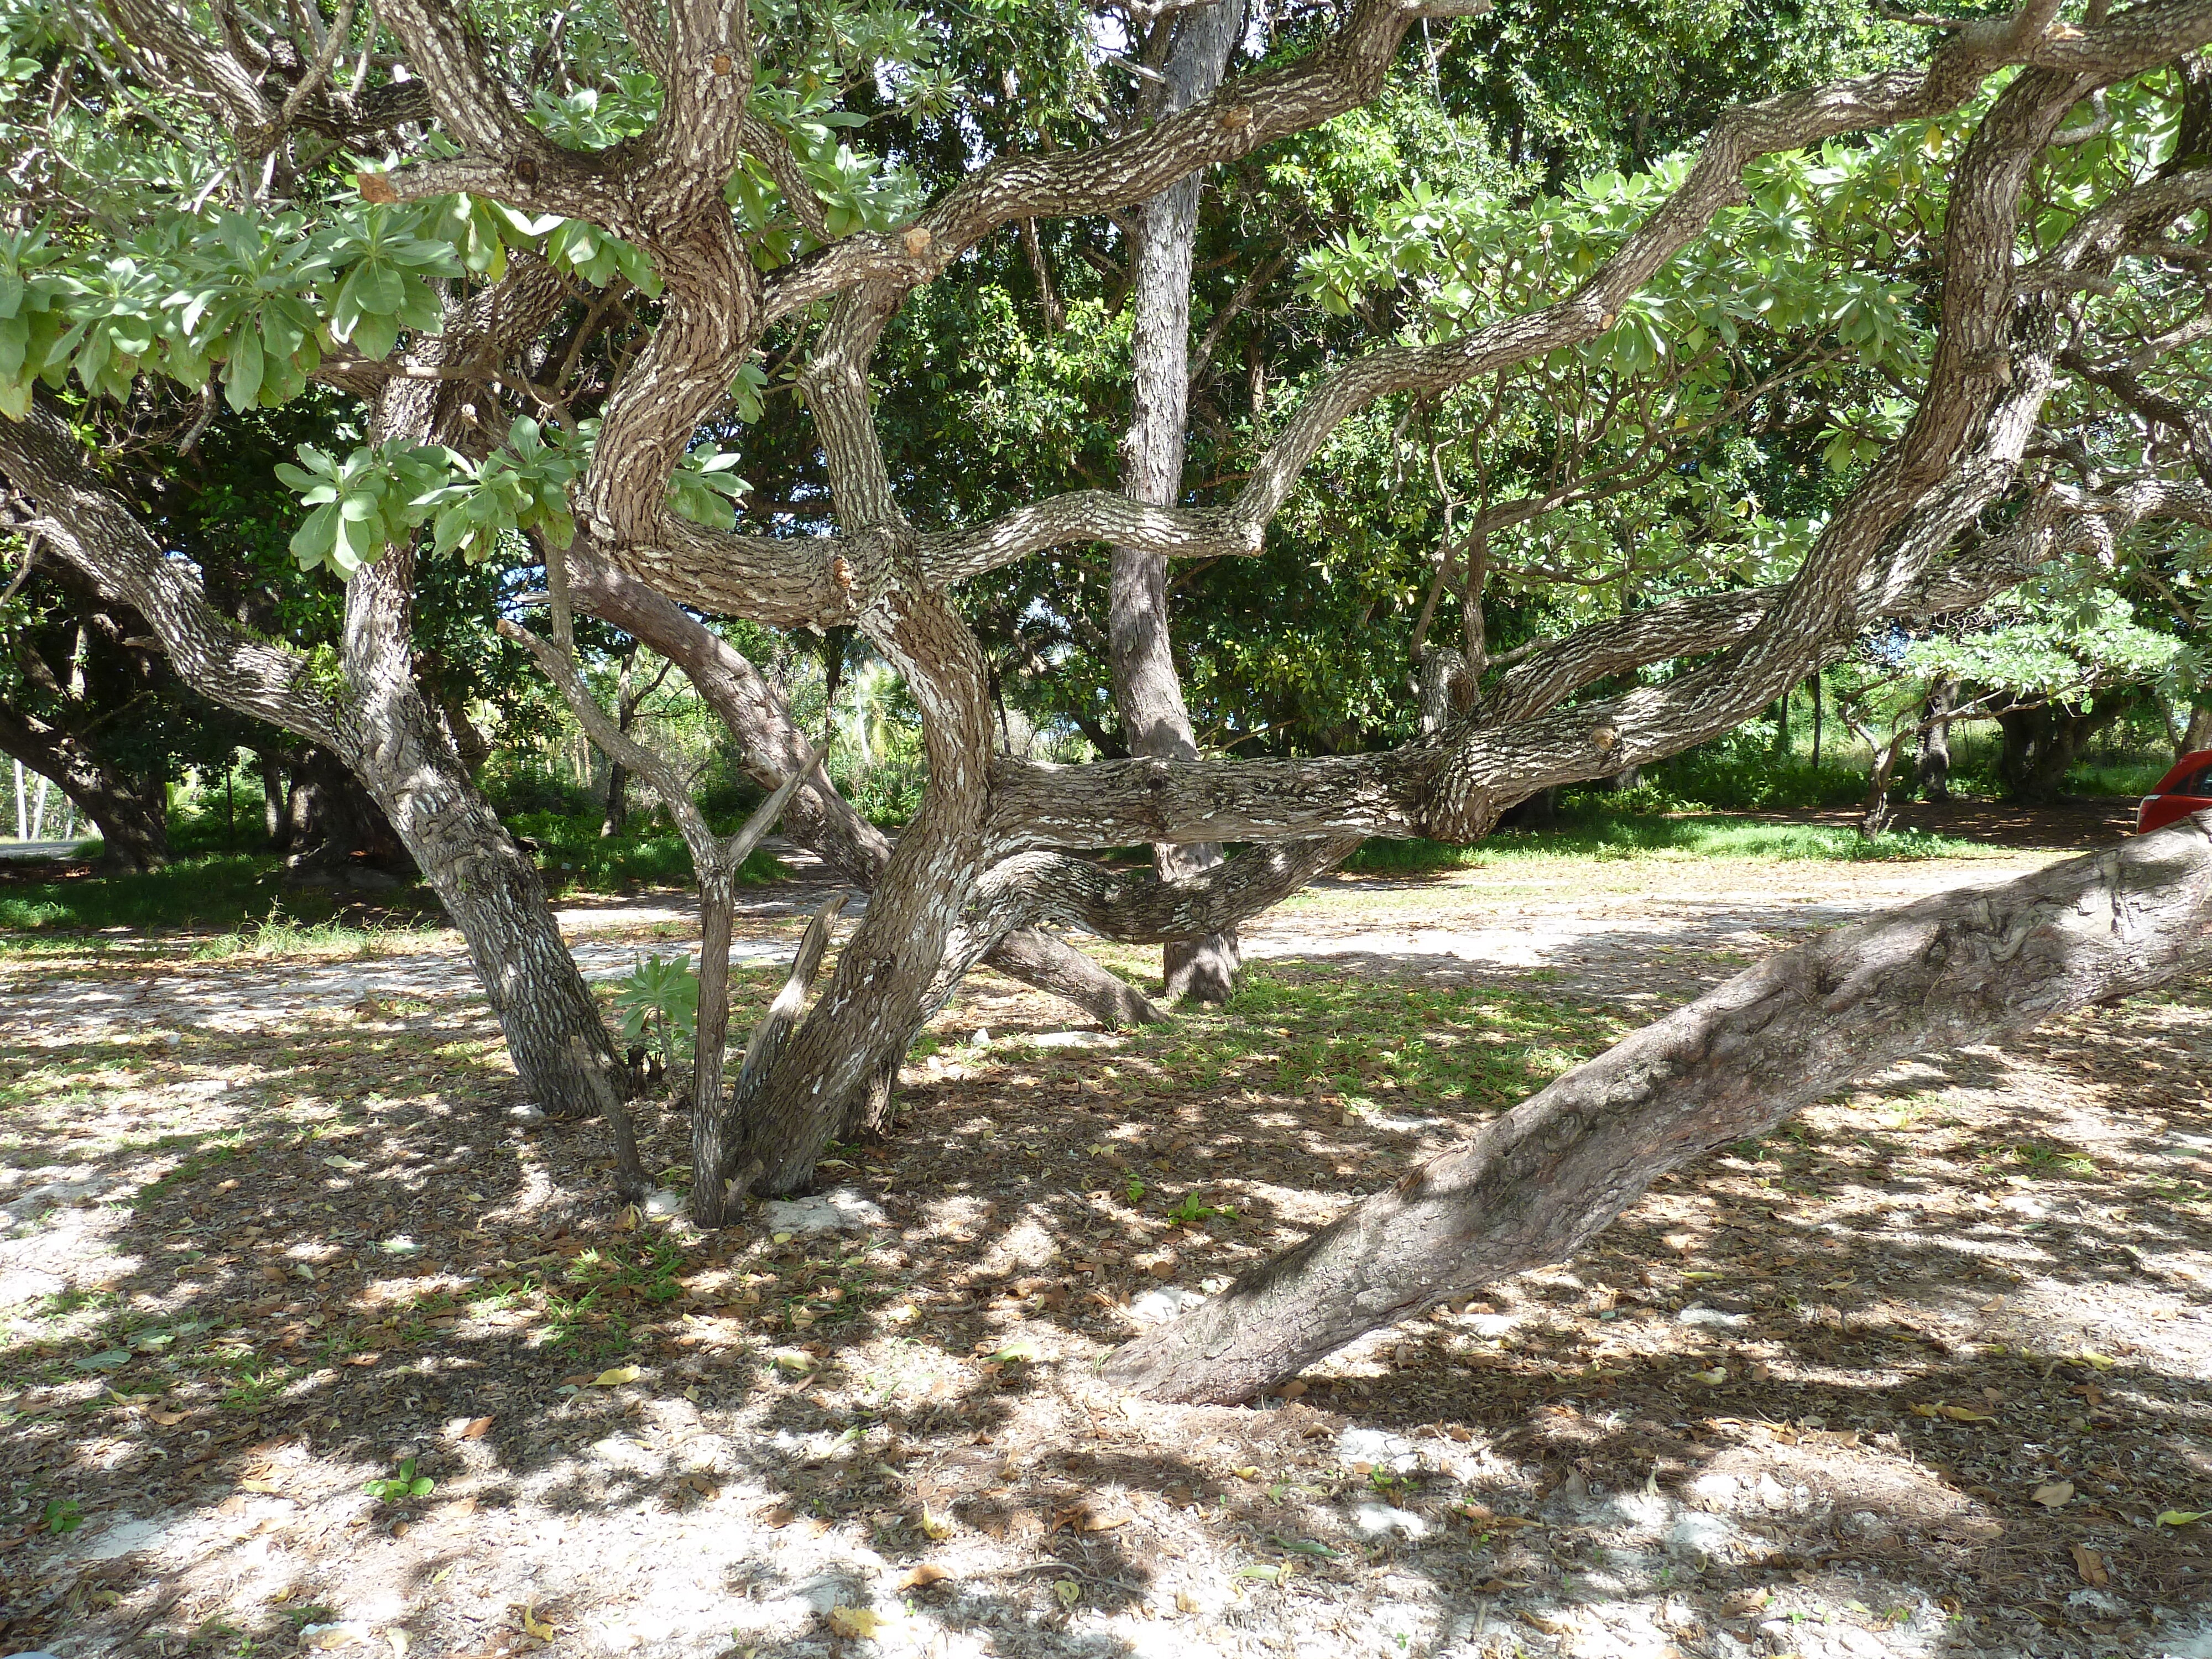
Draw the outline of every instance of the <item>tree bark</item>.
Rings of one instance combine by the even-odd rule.
[[[2107,697],[2085,715],[2061,703],[2043,703],[1998,714],[2003,739],[1999,770],[2008,799],[2028,804],[2054,801],[2063,793],[2065,776],[2092,738],[2118,719],[2125,704]]]
[[[109,871],[145,872],[163,867],[169,860],[165,787],[160,780],[134,779],[101,757],[81,738],[38,718],[0,705],[0,750],[27,769],[55,784],[99,830],[104,844],[100,865]]]
[[[772,788],[812,752],[786,705],[749,659],[702,623],[642,581],[581,550],[572,550],[568,562],[569,592],[573,601],[675,663],[737,739],[749,776]],[[1069,944],[1034,928],[1012,932],[981,959],[988,965],[1074,1005],[1109,1027],[1158,1022],[1165,1017],[1141,994]],[[787,804],[782,832],[814,853],[843,878],[866,891],[877,886],[892,853],[889,838],[857,813],[817,767]]]
[[[1951,759],[1949,741],[1951,716],[1958,703],[1958,681],[1942,677],[1932,684],[1924,704],[1917,768],[1917,779],[1924,800],[1943,803],[1950,799],[1949,779]]]
[[[2177,763],[2189,754],[2212,748],[2212,702],[2200,700],[2192,702],[2189,712],[2187,723],[2175,756]]]
[[[253,636],[214,610],[183,562],[167,559],[125,499],[97,471],[64,421],[41,401],[22,422],[0,419],[0,470],[37,503],[40,527],[59,556],[145,617],[179,676],[202,695],[322,745],[353,768],[463,934],[526,1091],[552,1116],[580,1116],[596,1109],[596,1093],[576,1067],[570,1040],[579,1036],[618,1089],[628,1086],[604,1023],[555,923],[538,873],[477,792],[436,714],[414,688],[408,626],[413,550],[395,546],[349,583],[342,686],[318,672],[304,655]]]
[[[1766,1132],[1804,1106],[1899,1059],[2010,1036],[2094,1002],[2152,990],[2212,969],[2212,812],[1996,888],[1944,894],[1872,917],[1762,963],[1568,1073],[1443,1154],[1175,1322],[1127,1346],[1105,1368],[1109,1379],[1158,1399],[1227,1403],[1253,1398],[1359,1336],[1501,1278],[1570,1257],[1633,1201],[1654,1178],[1716,1147]]]
[[[1188,408],[1191,281],[1202,174],[1194,172],[1141,206],[1133,271],[1133,417],[1122,445],[1124,493],[1133,501],[1164,507],[1177,505],[1182,495]],[[1199,755],[1172,654],[1166,559],[1159,555],[1117,545],[1111,554],[1109,613],[1109,663],[1121,725],[1132,755],[1192,761]],[[1159,115],[1173,115],[1212,94],[1219,83],[1243,22],[1243,0],[1217,0],[1175,15]],[[1169,942],[1163,948],[1163,984],[1166,1000],[1226,1001],[1241,963],[1234,932]],[[1165,880],[1186,879],[1222,862],[1218,845],[1155,845],[1155,866]]]
[[[264,836],[271,848],[280,853],[288,850],[290,843],[290,817],[289,808],[289,792],[284,775],[283,763],[271,750],[264,748],[258,754],[258,769],[262,785]]]

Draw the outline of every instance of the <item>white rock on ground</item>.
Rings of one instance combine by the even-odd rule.
[[[1425,1537],[1430,1529],[1430,1522],[1417,1514],[1395,1506],[1367,1502],[1358,1506],[1354,1512],[1354,1522],[1362,1534],[1377,1537],[1397,1533],[1414,1540]]]
[[[884,1211],[864,1194],[851,1188],[839,1188],[821,1194],[795,1200],[767,1201],[763,1206],[763,1219],[772,1231],[787,1231],[798,1234],[860,1231],[888,1224]]]

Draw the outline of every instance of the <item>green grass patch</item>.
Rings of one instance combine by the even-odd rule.
[[[1668,817],[1630,813],[1603,813],[1546,830],[1504,831],[1467,847],[1419,839],[1366,842],[1343,866],[1353,872],[1409,873],[1582,860],[1605,861],[1726,859],[1862,862],[1986,856],[1990,849],[1978,842],[1912,830],[1894,830],[1870,841],[1849,827],[1764,822],[1721,815]]]
[[[681,836],[641,813],[635,814],[622,834],[602,838],[599,815],[536,812],[511,817],[509,828],[538,843],[538,861],[550,891],[620,891],[643,886],[690,886],[695,879],[691,859]],[[752,884],[780,879],[787,873],[781,861],[765,851],[757,850],[738,871],[739,884]],[[732,834],[742,820],[733,817],[726,823],[709,821],[719,834]]]
[[[1229,1004],[1217,1012],[1183,1011],[1172,1026],[1134,1033],[1125,1054],[1155,1063],[1182,1090],[1205,1096],[1242,1087],[1292,1097],[1331,1090],[1355,1107],[1391,1100],[1492,1109],[1511,1104],[1620,1038],[1631,1026],[1610,1010],[1504,987],[1417,988],[1336,972],[1271,963],[1248,965]]]
[[[284,888],[283,860],[273,854],[236,854],[187,858],[156,872],[35,881],[10,881],[0,872],[0,935],[16,935],[18,939],[0,939],[0,950],[8,950],[24,937],[67,933],[223,927],[257,934],[274,923],[301,929],[330,922],[349,907],[328,892]],[[435,901],[420,886],[398,889],[380,899],[379,909],[436,911]]]

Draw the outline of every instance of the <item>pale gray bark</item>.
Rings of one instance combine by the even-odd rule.
[[[1931,685],[1923,707],[1917,770],[1917,781],[1924,799],[1931,802],[1945,802],[1950,799],[1949,779],[1951,762],[1950,742],[1951,715],[1957,705],[1959,686],[1955,679],[1941,677]]]
[[[1572,1256],[1662,1175],[1714,1148],[1766,1132],[1805,1106],[1899,1060],[2009,1036],[2091,1004],[2171,985],[2212,969],[2212,813],[2045,870],[2001,888],[1942,895],[1871,918],[1762,963],[1573,1071],[1296,1247],[1245,1274],[1217,1297],[1122,1349],[1105,1368],[1108,1379],[1155,1398],[1225,1403],[1253,1398],[1360,1335],[1508,1276]]]
[[[1203,173],[1194,172],[1139,208],[1132,268],[1131,420],[1121,445],[1123,491],[1134,501],[1164,507],[1182,502],[1188,416],[1191,283]],[[1124,744],[1130,755],[1195,761],[1199,755],[1172,651],[1167,558],[1160,552],[1116,545],[1109,555],[1109,662]],[[1219,83],[1243,27],[1244,0],[1218,0],[1177,13],[1162,72],[1158,114],[1173,116],[1212,94]],[[1166,1000],[1225,1001],[1233,990],[1240,960],[1236,933],[1232,930],[1164,943],[1163,981]],[[1153,850],[1162,878],[1176,882],[1220,864],[1218,845],[1161,842]]]

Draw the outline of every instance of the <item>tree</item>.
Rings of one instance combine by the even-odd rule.
[[[2212,4],[2157,0],[2076,26],[2041,0],[2014,15],[1961,22],[1895,67],[1734,106],[1693,153],[1556,200],[1394,201],[1389,284],[1349,236],[1303,273],[1356,326],[1265,419],[1243,477],[1164,507],[1103,489],[1009,489],[1002,508],[917,525],[882,441],[881,406],[930,398],[921,379],[873,380],[892,319],[987,240],[1028,223],[1115,215],[1376,100],[1409,30],[1478,7],[1369,0],[1285,26],[1260,65],[1146,126],[1028,140],[994,101],[943,74],[939,39],[917,17],[679,0],[663,18],[605,18],[583,58],[542,51],[525,17],[461,17],[437,0],[387,0],[366,44],[339,27],[295,41],[300,77],[219,135],[233,204],[214,210],[170,188],[144,274],[12,243],[25,370],[106,398],[131,395],[139,366],[189,382],[213,374],[241,405],[321,373],[374,394],[363,444],[303,455],[299,556],[352,574],[346,684],[446,777],[404,678],[392,623],[419,559],[538,552],[555,618],[602,569],[667,603],[782,629],[858,628],[920,708],[930,781],[825,986],[751,1093],[725,1171],[774,1193],[805,1182],[826,1141],[975,960],[1040,923],[1155,943],[1226,931],[1376,834],[1472,841],[1540,789],[1616,775],[1731,730],[1889,619],[1918,625],[1975,606],[2088,542],[2129,497],[2135,526],[2205,518],[2209,495],[2168,455],[2082,487],[2061,482],[2039,443],[2063,351],[2085,338],[2157,363],[2183,348],[2212,172],[2170,146],[2203,93],[2180,61],[2212,37]],[[1480,449],[1482,399],[1510,393],[1496,418],[1520,456],[1554,457],[1467,498],[1491,535],[1528,524],[1606,568],[1583,604],[1573,566],[1516,565],[1531,636],[1493,656],[1473,546],[1438,560],[1474,644],[1431,730],[1395,747],[1237,760],[1133,757],[1062,767],[999,752],[991,661],[953,591],[1026,559],[1101,543],[1166,559],[1257,560],[1281,517],[1327,509],[1300,482],[1340,440],[1370,473],[1421,415],[1457,425],[1433,438]],[[1680,434],[1720,452],[1816,404],[1830,478],[1774,536],[1739,530],[1729,493]],[[149,0],[115,0],[149,73],[239,101],[234,57]],[[803,399],[807,459],[742,530],[731,442],[793,393]],[[1131,844],[1235,843],[1251,850],[1183,880],[1116,871],[1080,854]],[[356,143],[370,103],[399,105],[391,160],[346,174],[285,124],[313,118]],[[308,665],[226,635],[228,658],[296,709]],[[33,453],[26,487],[58,522],[94,493]],[[534,948],[481,966],[552,996],[573,969]],[[989,134],[998,150],[930,195],[916,167]],[[0,428],[0,465],[62,418],[24,389],[25,426]],[[459,791],[441,792],[471,844],[498,835]],[[855,105],[882,118],[885,155],[853,149]],[[179,580],[151,556],[124,561],[142,586]],[[279,336],[267,314],[289,305],[313,325]],[[94,568],[111,553],[79,538],[70,556]],[[311,206],[295,222],[259,192]]]
[[[1762,1134],[1822,1096],[1908,1055],[2002,1038],[2094,1003],[2160,988],[2212,967],[2212,813],[2049,868],[2000,888],[1938,896],[1858,922],[1757,965],[1574,1070],[1488,1124],[1468,1142],[1418,1169],[1182,1317],[1122,1349],[1107,1366],[1109,1378],[1157,1398],[1223,1402],[1248,1400],[1360,1335],[1493,1280],[1570,1256],[1668,1170],[1717,1146]]]
[[[1192,263],[1197,240],[1201,173],[1193,173],[1138,208],[1132,269],[1131,421],[1122,445],[1124,493],[1134,502],[1175,507],[1182,500],[1188,388]],[[1127,752],[1137,756],[1194,761],[1199,755],[1171,648],[1167,556],[1155,550],[1117,545],[1112,555],[1108,605],[1109,641],[1115,703]],[[1154,114],[1172,117],[1216,89],[1243,26],[1243,0],[1216,0],[1171,14],[1153,24],[1146,57],[1160,64]],[[1239,957],[1233,929],[1197,939],[1169,941],[1163,951],[1164,991],[1170,1003],[1191,997],[1224,1002],[1233,989]],[[1164,881],[1182,881],[1221,864],[1221,849],[1206,842],[1186,846],[1170,842],[1154,847],[1155,865]]]
[[[187,768],[227,769],[239,746],[262,741],[266,731],[196,696],[170,672],[143,617],[44,551],[35,533],[21,538],[15,576],[0,593],[0,751],[59,789],[101,835],[103,866],[113,872],[161,868],[169,860],[168,790]]]

